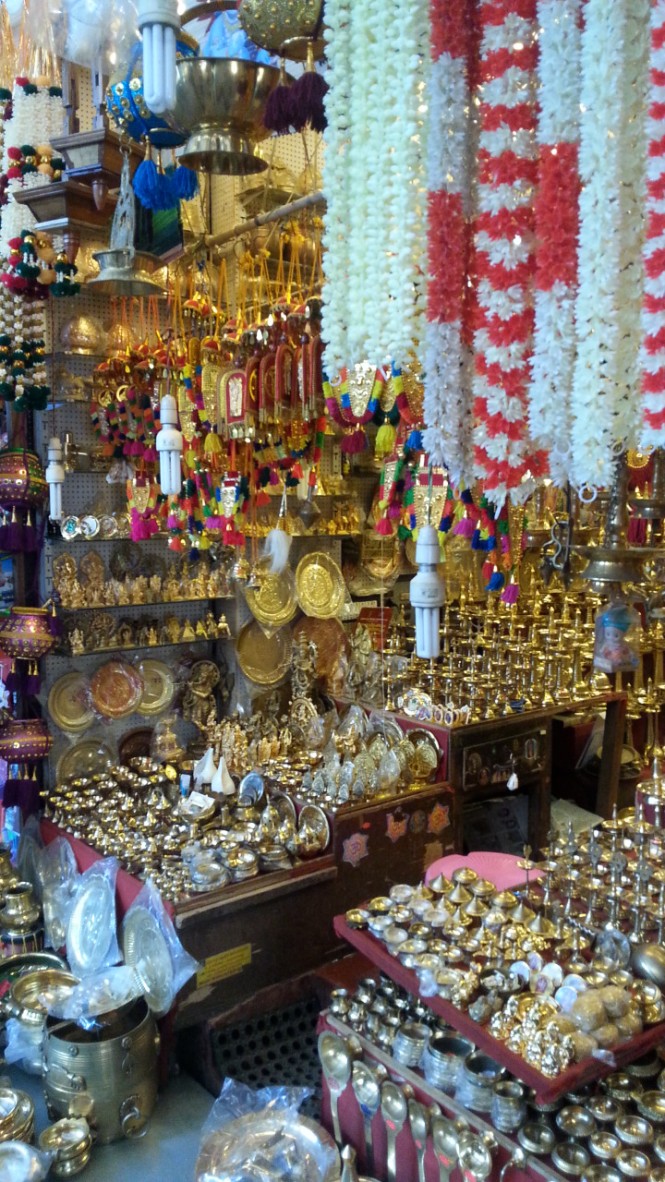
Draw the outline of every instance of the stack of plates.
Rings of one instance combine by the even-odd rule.
[[[34,1107],[31,1099],[27,1094],[17,1089],[7,1088],[0,1088],[0,1142],[15,1141],[32,1142],[34,1138]],[[0,1178],[4,1176],[0,1169]]]

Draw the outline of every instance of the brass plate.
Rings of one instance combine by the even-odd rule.
[[[317,652],[316,665],[316,678],[327,679],[334,668],[338,658],[348,653],[349,641],[344,627],[340,621],[335,618],[325,620],[312,617],[304,617],[299,620],[294,629],[294,641],[302,634],[310,641],[315,644]]]
[[[50,716],[60,729],[72,733],[76,733],[86,730],[94,720],[94,713],[88,703],[89,684],[87,679],[82,673],[73,671],[64,675],[55,682],[50,691],[47,705]]]
[[[236,653],[239,666],[246,678],[255,684],[263,686],[272,686],[278,684],[286,675],[291,665],[291,632],[288,626],[279,629],[270,636],[266,635],[257,621],[252,620],[240,630],[236,643]]]
[[[323,619],[328,619],[339,615],[343,607],[345,596],[345,585],[342,573],[337,563],[328,555],[322,552],[315,552],[303,557],[299,563],[296,572],[296,590],[300,607],[307,616]]]
[[[169,667],[165,662],[151,658],[146,658],[141,663],[141,673],[144,684],[142,700],[137,708],[138,713],[144,716],[156,715],[164,711],[171,705],[175,692],[175,683],[173,675]]]
[[[298,610],[298,604],[293,573],[288,568],[280,574],[272,574],[267,569],[267,565],[259,564],[258,575],[259,583],[258,587],[246,587],[244,591],[247,604],[255,619],[261,624],[271,628],[278,628],[287,624],[293,619]]]

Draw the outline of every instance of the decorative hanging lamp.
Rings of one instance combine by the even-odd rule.
[[[95,252],[93,256],[100,268],[100,274],[89,281],[86,288],[99,293],[121,296],[138,297],[164,296],[164,288],[152,275],[165,265],[159,257],[148,253],[136,251],[134,244],[135,234],[135,215],[134,194],[131,181],[129,154],[124,150],[119,197],[113,219],[110,237],[110,247],[107,251]]]

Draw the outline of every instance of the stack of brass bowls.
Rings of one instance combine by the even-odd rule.
[[[88,1123],[84,1118],[66,1118],[58,1121],[44,1130],[39,1137],[39,1149],[55,1154],[50,1169],[55,1177],[68,1178],[80,1173],[89,1163],[92,1145],[92,1137]]]
[[[34,895],[31,883],[25,882],[15,882],[1,892],[3,904],[0,908],[0,935],[5,946],[10,946],[15,952],[35,951],[43,947],[43,931],[41,927],[41,909]]]
[[[34,1106],[28,1094],[16,1089],[6,1087],[0,1089],[0,1142],[13,1141],[22,1141],[32,1145],[34,1139]]]

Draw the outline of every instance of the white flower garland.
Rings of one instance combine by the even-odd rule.
[[[627,0],[627,15],[623,65],[623,91],[624,101],[620,148],[621,162],[619,197],[621,208],[621,239],[617,299],[618,322],[616,438],[633,447],[638,445],[641,425],[640,375],[641,309],[644,289],[642,258],[645,238],[646,140],[644,133],[646,114],[650,0]]]
[[[529,423],[531,438],[549,451],[549,473],[555,484],[566,485],[570,470],[570,402],[576,351],[575,332],[575,307],[579,186],[578,159],[580,109],[580,0],[539,0],[537,12],[539,27],[539,120],[537,132],[540,149],[540,187],[536,207],[536,233],[540,244],[536,262],[534,341],[529,392]]]
[[[325,98],[327,122],[323,168],[323,186],[328,200],[322,240],[325,254],[324,312],[322,334],[325,345],[325,365],[332,377],[349,362],[348,323],[348,298],[351,275],[351,268],[348,245],[351,216],[350,197],[350,178],[348,164],[350,135],[349,126],[349,108],[352,79],[350,69],[351,0],[331,0],[327,6],[325,27],[328,89]]]
[[[461,36],[456,39],[453,31],[462,32],[453,22],[460,0],[431,0],[432,61],[427,98],[429,110],[427,155],[429,199],[429,290],[428,315],[422,340],[420,360],[424,373],[424,445],[433,464],[447,467],[453,485],[468,484],[470,469],[470,354],[463,341],[463,319],[465,306],[468,220],[470,213],[470,156],[467,137],[470,131],[470,106],[468,40]],[[471,11],[468,5],[464,17],[468,20]]]
[[[650,100],[647,136],[649,152],[646,207],[648,220],[644,256],[644,298],[641,323],[643,337],[640,358],[642,373],[643,422],[641,436],[642,445],[646,447],[662,447],[665,429],[665,0],[655,0],[651,7]]]
[[[627,104],[622,67],[629,29],[635,31],[628,19],[628,0],[587,0],[581,46],[582,87],[581,106],[580,176],[582,184],[580,200],[579,283],[576,303],[577,351],[571,402],[571,478],[578,486],[606,484],[612,477],[613,446],[620,436],[620,425],[626,422],[625,409],[619,404],[626,395],[625,385],[616,376],[628,372],[620,338],[622,322],[616,312],[621,292],[621,269],[627,260],[622,253],[622,171],[631,168],[632,151],[625,151],[627,130],[624,121]]]
[[[328,57],[326,109],[328,121],[323,183],[329,208],[325,230],[323,339],[326,344],[324,366],[330,376],[365,359],[375,366],[406,362],[419,331],[422,308],[424,185],[421,179],[423,58],[427,26],[427,3],[417,0],[405,10],[398,0],[371,0],[360,4],[345,0],[331,0],[326,10]],[[388,78],[385,73],[386,61],[391,64]]]

